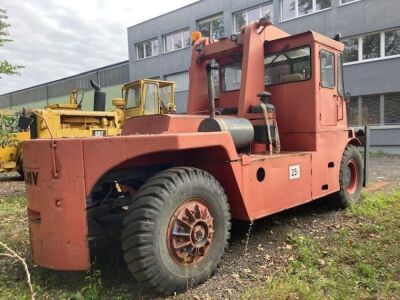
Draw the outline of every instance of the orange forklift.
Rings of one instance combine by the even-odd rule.
[[[189,283],[196,286],[211,277],[219,265],[230,236],[231,218],[252,221],[333,194],[337,206],[347,206],[359,199],[366,167],[356,146],[362,146],[353,129],[348,127],[343,83],[342,58],[343,44],[312,31],[291,36],[271,24],[266,17],[243,27],[239,34],[216,41],[201,37],[197,32],[192,35],[193,44],[187,114],[173,114],[132,117],[124,122],[122,136],[111,137],[34,140],[24,142],[26,184],[31,245],[34,262],[43,267],[58,270],[87,270],[90,266],[90,249],[99,241],[115,238],[120,239],[127,266],[136,280],[159,293],[168,294],[185,290]],[[217,73],[219,77],[218,92],[214,87],[214,77]]]

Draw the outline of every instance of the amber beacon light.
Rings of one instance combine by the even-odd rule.
[[[191,35],[192,43],[196,42],[196,41],[201,39],[202,37],[202,33],[199,31],[195,31],[191,33]]]

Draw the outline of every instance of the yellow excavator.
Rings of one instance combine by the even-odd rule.
[[[114,111],[105,112],[106,100],[106,94],[100,90],[100,86],[92,80],[91,85],[94,89],[93,111],[82,111],[83,92],[74,89],[70,94],[70,103],[64,103],[48,105],[43,109],[32,109],[23,113],[18,113],[7,111],[8,118],[14,118],[18,125],[13,127],[12,133],[14,144],[6,147],[0,147],[0,171],[18,171],[22,176],[22,156],[21,147],[22,141],[29,139],[44,138],[94,137],[119,135],[122,130],[122,124],[126,118],[135,117],[146,115],[171,113],[175,112],[175,82],[147,79],[142,79],[127,83],[121,86],[122,97],[113,99]]]

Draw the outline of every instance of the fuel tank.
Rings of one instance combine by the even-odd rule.
[[[249,145],[253,141],[254,137],[254,129],[252,123],[248,119],[242,118],[235,118],[219,117],[214,118],[206,118],[200,123],[198,131],[201,132],[229,132],[231,135],[236,148],[236,149],[240,149],[245,147]]]

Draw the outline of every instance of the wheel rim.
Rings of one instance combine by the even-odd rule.
[[[167,241],[168,249],[171,256],[176,262],[185,265],[196,264],[204,258],[209,250],[212,243],[214,230],[213,221],[213,216],[211,210],[205,202],[199,199],[189,199],[179,206],[172,216],[168,226]]]
[[[355,193],[357,189],[358,181],[359,174],[358,173],[357,162],[353,159],[352,159],[348,161],[347,166],[347,172],[345,182],[346,189],[347,193],[351,195]]]

